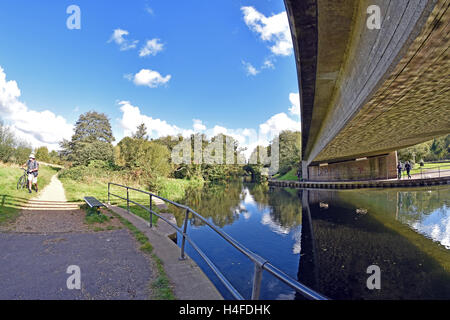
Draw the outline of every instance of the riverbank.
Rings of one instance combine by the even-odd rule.
[[[385,188],[408,187],[415,187],[450,184],[450,176],[444,176],[446,177],[423,178],[401,179],[382,180],[360,181],[291,181],[293,180],[287,181],[273,179],[269,180],[269,186],[279,187],[302,188],[336,189],[372,188]]]

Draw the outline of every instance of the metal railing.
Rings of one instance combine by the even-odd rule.
[[[260,296],[262,277],[263,271],[266,271],[304,296],[305,298],[313,300],[328,300],[328,298],[318,293],[297,281],[292,278],[274,266],[267,260],[254,253],[209,222],[202,216],[187,206],[172,201],[156,195],[149,192],[118,184],[114,183],[108,183],[108,204],[110,204],[110,195],[121,199],[127,201],[127,210],[130,214],[130,202],[149,212],[149,227],[152,228],[152,220],[154,215],[166,222],[178,232],[182,235],[180,260],[185,260],[185,246],[187,241],[191,246],[207,264],[222,283],[235,299],[240,300],[245,300],[239,292],[222,273],[217,267],[195,243],[188,235],[187,231],[189,216],[191,214],[199,219],[245,256],[251,260],[254,264],[254,269],[252,293],[251,300],[258,300]],[[157,198],[163,201],[171,204],[181,209],[185,210],[185,217],[182,229],[154,211],[152,208],[152,201],[153,197]],[[149,195],[149,207],[145,206],[130,199],[129,192],[130,190]],[[111,193],[111,186],[116,186],[127,189],[127,198]]]
[[[417,172],[417,169],[412,169],[413,173],[410,174],[411,176],[416,178],[420,176],[420,179],[426,178],[428,174],[431,178],[438,178],[443,177],[450,176],[450,165],[441,165],[443,166],[439,166],[432,168],[425,168],[419,167],[420,171],[421,172]],[[402,174],[402,178],[407,176],[407,174],[405,170],[403,170]]]

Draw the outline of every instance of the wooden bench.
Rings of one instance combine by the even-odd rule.
[[[100,207],[106,207],[106,206],[94,197],[84,197],[84,199],[87,204],[90,208],[96,208],[98,211]]]

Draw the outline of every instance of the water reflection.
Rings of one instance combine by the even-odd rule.
[[[448,249],[450,249],[450,211],[449,206],[450,202],[450,198],[448,190],[437,189],[433,191],[429,190],[425,192],[398,192],[398,214],[397,218],[403,223],[407,224],[416,231],[440,243]]]
[[[269,260],[286,273],[318,291],[334,299],[450,299],[450,294],[450,188],[446,186],[415,189],[321,190],[302,190],[271,188],[265,185],[237,183],[191,191],[184,202],[251,250]],[[250,298],[253,265],[198,221],[194,219],[190,221],[189,233],[245,297]],[[266,273],[263,278],[263,287],[261,295],[262,299],[302,299],[299,295]],[[366,272],[368,266],[376,264],[381,268],[382,290],[367,290],[366,281],[369,276]],[[188,249],[188,253],[194,258],[215,283],[226,298],[230,296],[196,255]],[[182,223],[184,214],[180,213],[177,220]]]

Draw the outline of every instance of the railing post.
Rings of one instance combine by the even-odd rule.
[[[189,209],[186,209],[185,221],[184,222],[183,235],[181,249],[181,254],[179,260],[185,260],[185,244],[186,240],[185,235],[187,232],[187,228],[189,216]]]
[[[255,262],[254,275],[253,283],[252,296],[251,300],[259,300],[261,288],[262,274],[262,270],[263,272],[262,266],[257,262]]]
[[[129,198],[129,189],[127,186],[126,190],[127,188],[127,209],[128,213],[130,213]]]
[[[108,205],[110,205],[110,183],[108,183]]]
[[[149,205],[150,211],[150,218],[149,225],[151,229],[152,227],[152,221],[153,217],[152,210],[152,195],[150,195],[150,201]]]

